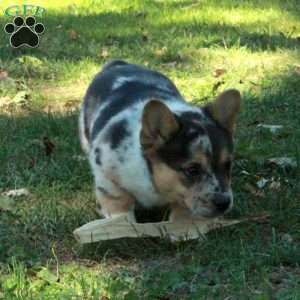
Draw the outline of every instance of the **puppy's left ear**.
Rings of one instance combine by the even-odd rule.
[[[233,134],[235,129],[236,118],[240,110],[241,100],[241,96],[239,91],[234,89],[229,89],[220,94],[215,100],[214,102],[207,104],[206,108],[209,112],[213,118],[215,120],[223,127]]]

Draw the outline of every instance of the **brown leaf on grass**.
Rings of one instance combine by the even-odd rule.
[[[8,72],[4,70],[0,69],[0,81],[4,80],[8,78]]]
[[[53,142],[47,137],[45,137],[47,136],[43,137],[43,143],[46,156],[51,156],[52,152],[53,153],[55,146]]]
[[[71,40],[77,40],[79,37],[80,35],[74,30],[72,29],[68,31],[68,35]]]
[[[216,77],[216,78],[221,76],[226,73],[226,70],[223,68],[218,68],[213,71],[213,76]]]

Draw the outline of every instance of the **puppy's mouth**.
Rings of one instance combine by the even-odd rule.
[[[199,217],[210,218],[215,218],[220,216],[224,214],[222,213],[221,213],[216,210],[210,208],[202,207],[196,210],[192,210],[191,213],[195,218]]]
[[[191,213],[195,218],[199,217],[210,218],[214,218],[222,216],[226,214],[231,210],[232,206],[231,204],[226,210],[221,210],[216,207],[214,206],[216,205],[210,205],[207,201],[203,201],[203,202],[197,204],[190,208],[189,209]]]

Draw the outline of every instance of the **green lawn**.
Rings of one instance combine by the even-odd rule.
[[[291,300],[300,299],[300,52],[300,6],[298,0],[272,1],[147,0],[55,1],[32,1],[45,7],[47,11],[41,20],[46,28],[39,48],[13,50],[4,31],[0,31],[0,192],[18,188],[28,188],[31,193],[28,197],[16,198],[9,210],[1,208],[0,198],[0,299],[95,299],[99,300],[144,299],[168,300],[179,299],[248,299],[263,300],[268,299]],[[81,246],[73,239],[72,232],[76,227],[96,218],[92,180],[87,161],[78,159],[81,154],[77,132],[78,108],[88,83],[103,64],[113,58],[121,58],[136,63],[145,64],[171,77],[187,99],[200,104],[212,99],[220,92],[229,87],[239,89],[243,95],[243,108],[239,120],[236,139],[236,158],[233,174],[235,205],[231,218],[263,213],[270,214],[268,221],[260,224],[252,222],[209,233],[205,242],[196,241],[177,244],[158,239],[120,240]],[[268,164],[267,160],[274,157],[291,157],[298,163],[296,168],[284,168]],[[256,127],[260,123],[284,126],[278,132],[272,133],[267,129]],[[270,181],[260,190],[255,183],[264,178]],[[1,14],[0,29],[12,19]],[[11,5],[12,1],[0,1],[1,10]]]

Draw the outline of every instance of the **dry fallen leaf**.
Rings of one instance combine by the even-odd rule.
[[[8,72],[4,70],[1,70],[0,68],[0,81],[4,80],[8,78]]]
[[[282,125],[278,125],[262,124],[258,124],[257,127],[260,128],[268,129],[271,133],[275,133],[283,128],[283,126]]]
[[[15,189],[7,191],[8,192],[4,192],[3,191],[2,196],[10,197],[14,197],[29,196],[30,194],[29,190],[25,188],[21,188],[19,189]]]
[[[74,30],[72,29],[68,31],[69,38],[72,40],[77,40],[79,38],[79,34]]]
[[[218,68],[214,70],[213,74],[214,78],[215,76],[216,78],[222,76],[225,72],[226,74],[226,70],[223,68]]]
[[[176,223],[170,222],[146,223],[137,223],[129,221],[126,215],[108,219],[101,219],[95,220],[84,225],[74,231],[75,238],[82,244],[95,242],[103,240],[109,240],[127,237],[136,238],[148,236],[149,237],[172,237],[173,241],[178,240],[203,239],[209,231],[249,221],[253,221],[257,222],[265,221],[268,215],[264,214],[262,215],[252,216],[242,219],[226,219],[222,218],[208,219],[201,219],[186,223],[180,222]]]
[[[293,168],[297,167],[297,163],[295,159],[290,157],[276,157],[278,158],[274,158],[268,159],[268,162],[271,164],[282,167],[282,168],[286,168],[288,167]]]

